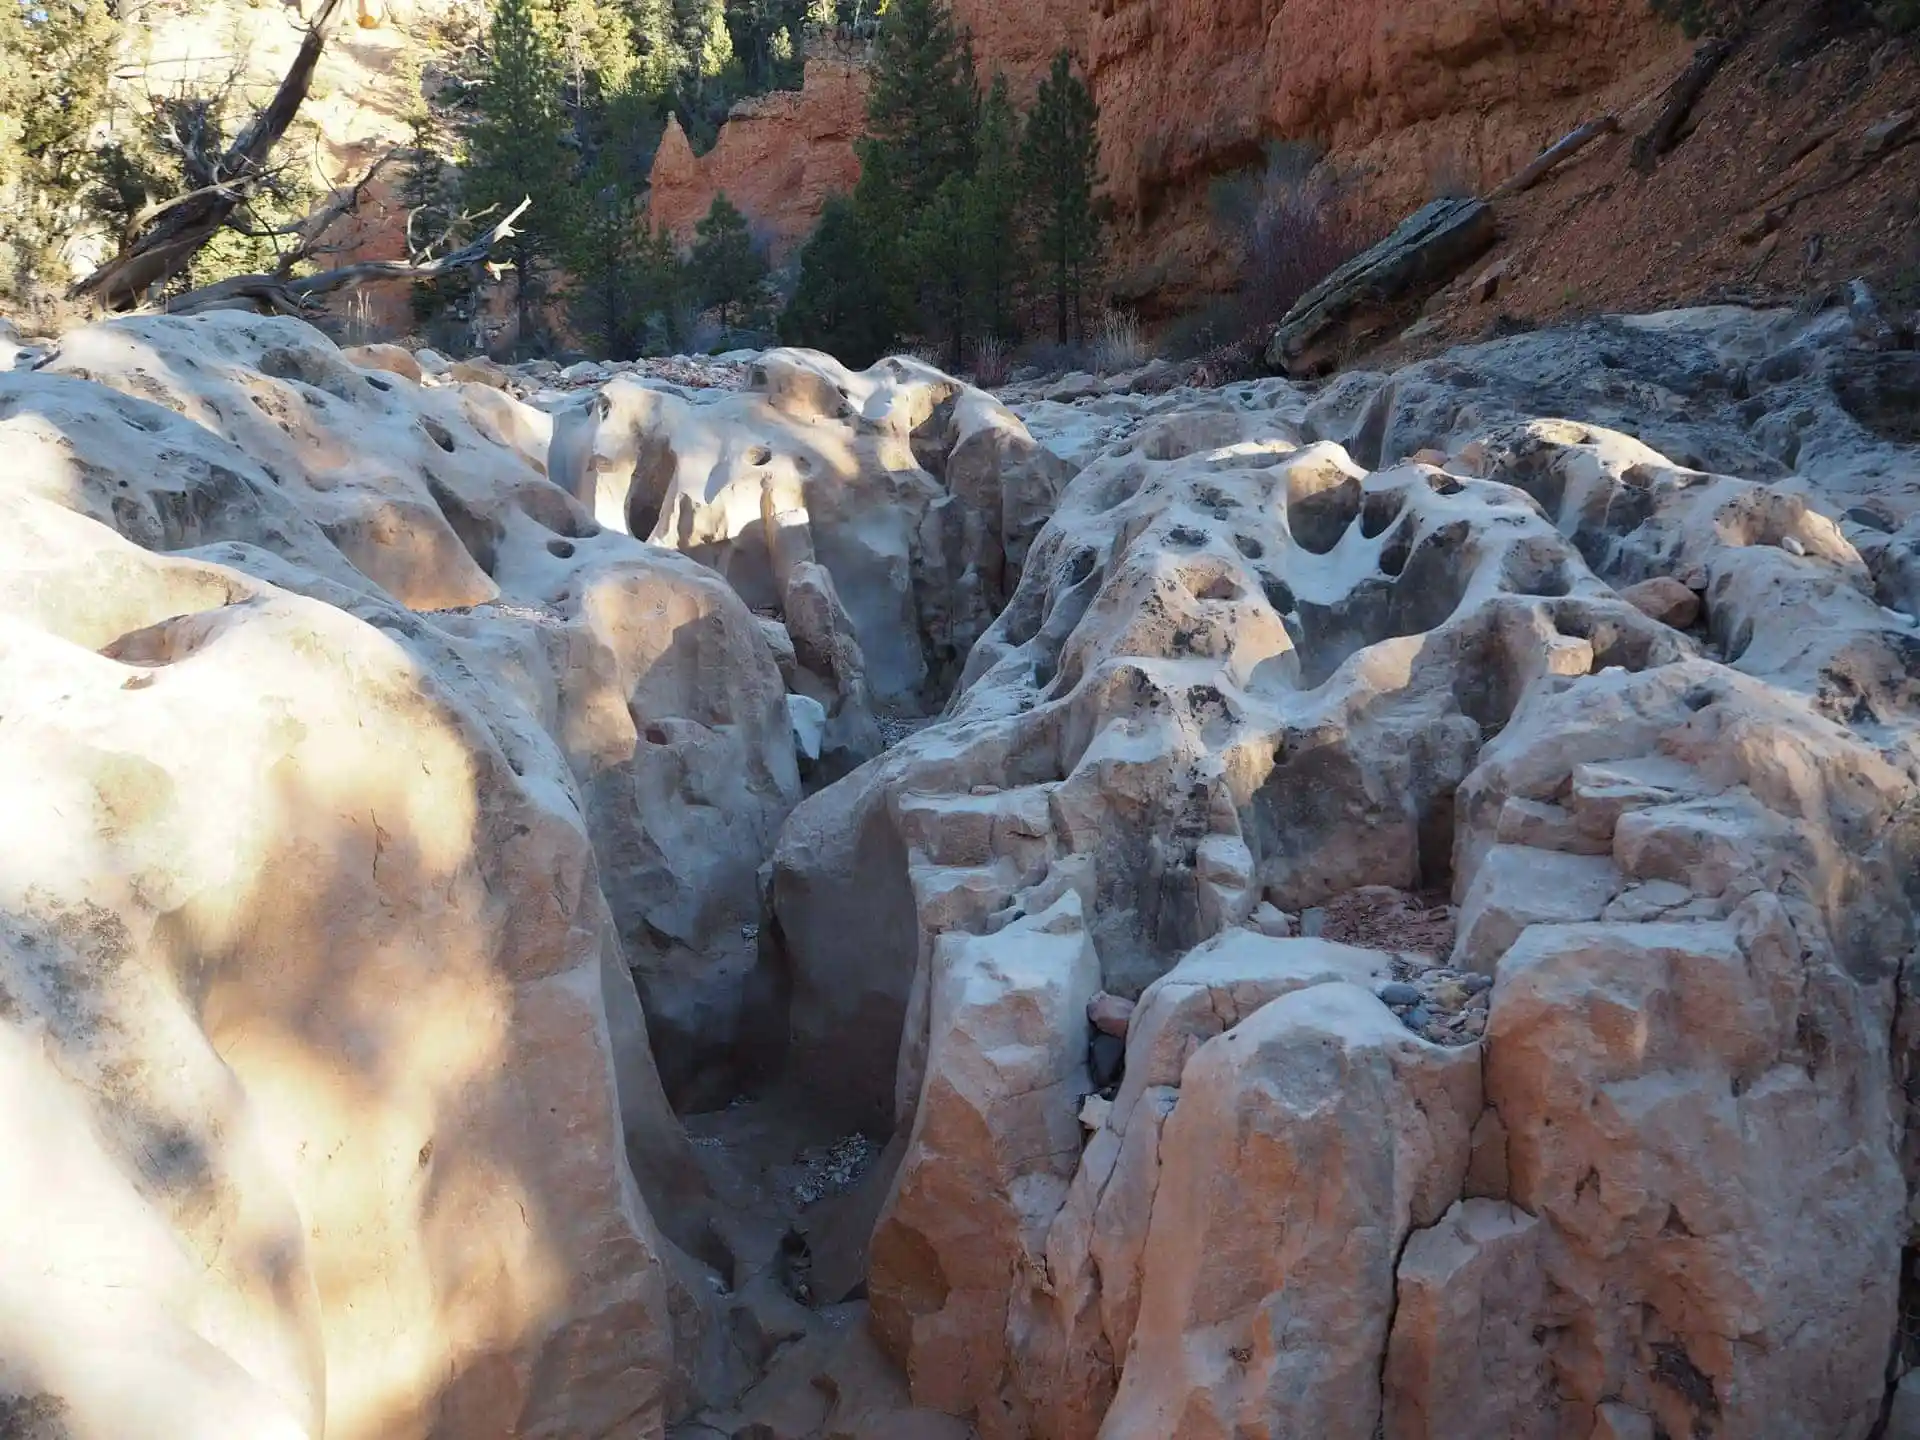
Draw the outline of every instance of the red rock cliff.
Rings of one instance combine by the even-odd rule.
[[[1087,0],[951,0],[956,23],[972,34],[977,70],[984,89],[996,71],[1005,72],[1017,102],[1027,103],[1048,71],[1055,54],[1064,47],[1077,56],[1085,56],[1089,23],[1093,21],[1096,7]]]
[[[742,101],[733,108],[711,152],[696,157],[679,123],[670,120],[650,173],[649,214],[685,241],[721,191],[744,213],[777,264],[806,236],[829,194],[851,190],[860,172],[852,147],[864,124],[867,79],[861,52],[845,47],[807,57],[802,90],[774,92]]]
[[[1119,299],[1149,312],[1167,313],[1226,283],[1229,258],[1208,220],[1206,195],[1214,178],[1259,162],[1267,139],[1301,139],[1325,146],[1343,172],[1362,181],[1367,209],[1395,219],[1447,186],[1491,187],[1574,124],[1644,95],[1664,80],[1687,44],[1641,0],[966,0],[954,0],[955,16],[973,35],[979,74],[1006,71],[1025,100],[1061,45],[1084,57],[1100,109],[1101,168],[1116,211],[1112,276]],[[776,256],[785,256],[809,229],[826,195],[858,179],[851,145],[861,126],[866,86],[858,59],[843,52],[808,61],[805,90],[761,97],[737,106],[710,155],[694,157],[678,127],[670,128],[653,169],[653,214],[685,236],[722,189],[770,236]]]
[[[1212,177],[1259,161],[1268,138],[1305,139],[1327,146],[1346,172],[1362,177],[1374,209],[1398,216],[1452,182],[1483,189],[1504,178],[1560,133],[1656,83],[1683,44],[1676,29],[1657,20],[1644,0],[1096,0],[1087,53],[1100,119],[1103,170],[1119,217],[1114,252],[1121,289],[1142,301],[1180,294],[1219,278],[1218,242],[1207,231],[1205,196]]]

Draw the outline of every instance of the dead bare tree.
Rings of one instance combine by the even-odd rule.
[[[118,255],[72,286],[73,297],[91,297],[112,310],[136,307],[151,290],[177,277],[220,230],[229,225],[255,188],[270,178],[272,154],[304,103],[341,0],[322,0],[299,49],[270,103],[250,121],[216,160],[183,139],[183,155],[191,160],[186,173],[192,188],[186,194],[143,207],[128,226]]]
[[[362,261],[307,276],[293,277],[281,271],[271,275],[235,276],[172,298],[163,306],[167,313],[188,314],[219,310],[249,310],[271,314],[306,315],[320,296],[355,285],[384,281],[428,281],[456,270],[483,265],[495,245],[515,234],[514,224],[532,203],[526,197],[507,215],[465,245],[437,259],[419,262],[395,260]]]

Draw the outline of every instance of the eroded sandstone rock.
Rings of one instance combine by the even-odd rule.
[[[557,419],[551,463],[553,477],[610,527],[684,551],[716,569],[756,608],[781,608],[797,564],[823,565],[849,618],[862,660],[866,690],[876,704],[916,709],[939,702],[1018,580],[1028,547],[1049,513],[1064,467],[998,401],[916,361],[891,359],[857,375],[817,352],[781,350],[760,357],[744,390],[693,403],[652,384],[622,377]],[[858,701],[844,692],[837,701],[858,710]]]
[[[4,1381],[76,1436],[645,1434],[739,1379],[705,1274],[710,1198],[665,1096],[630,966],[639,969],[677,1093],[734,1083],[739,1051],[777,1042],[778,1018],[759,1005],[759,866],[798,787],[785,684],[751,612],[711,571],[604,530],[544,476],[545,419],[490,387],[437,388],[354,366],[305,325],[231,315],[110,322],[63,336],[42,370],[0,379],[0,505],[7,509],[0,597],[15,845],[0,960],[13,1180],[6,1203],[28,1228],[0,1282],[8,1316],[34,1313],[33,1334],[8,1350]],[[71,1174],[57,1214],[23,1187],[52,1168]]]
[[[1878,604],[1868,563],[1810,493],[1701,472],[1595,423],[1511,420],[1497,370],[1476,413],[1369,379],[1309,401],[1282,387],[1036,405],[1034,433],[1093,458],[1071,484],[942,720],[796,810],[774,864],[775,911],[793,973],[796,1056],[826,1056],[835,1037],[862,1037],[822,1099],[880,1125],[891,1096],[905,1189],[881,1224],[916,1238],[872,1275],[876,1308],[928,1320],[885,1329],[920,1398],[969,1416],[987,1437],[1277,1433],[1700,1433],[1723,1424],[1864,1437],[1883,1391],[1904,1190],[1891,1092],[1889,981],[1915,930],[1899,874],[1914,856],[1907,625]],[[956,943],[980,954],[1077,894],[1106,993],[1139,998],[1116,1085],[1059,1108],[1087,1138],[1047,1225],[1025,1209],[991,1221],[1010,1301],[965,1269],[982,1239],[929,1207],[952,1153],[918,1139],[946,1031],[923,998]],[[1364,1184],[1318,1200],[1318,1158],[1219,1191],[1249,1126],[1289,1156],[1349,1134],[1374,1146],[1349,1174],[1429,1173],[1383,1158],[1435,1116],[1390,1086],[1352,1085],[1318,1108],[1286,1109],[1309,1033],[1361,1073],[1402,1052],[1485,1082],[1444,1126],[1446,1159],[1420,1203],[1381,1201],[1354,1234],[1407,1237],[1375,1251],[1315,1251],[1311,1217],[1392,1189]],[[1256,935],[1343,893],[1445,880],[1459,903],[1458,969],[1427,973],[1381,951],[1308,988],[1251,984],[1264,962],[1247,947],[1317,945]],[[1394,453],[1399,413],[1447,427],[1426,460],[1372,471],[1307,433],[1331,425],[1377,458]],[[1660,577],[1698,597],[1697,642],[1620,598],[1619,589]],[[1205,955],[1223,978],[1195,992],[1198,1040],[1167,1031],[1162,994]],[[1236,1036],[1274,1036],[1272,1071],[1211,1062]],[[1249,1195],[1299,1218],[1241,1251]],[[1477,993],[1481,1027],[1436,1028],[1427,1001]],[[1284,1020],[1318,992],[1344,995],[1341,1024]],[[995,1154],[994,1106],[973,1101],[969,1156]],[[1448,1367],[1434,1358],[1493,1325],[1511,1335]],[[1834,445],[1837,478],[1889,454]],[[1249,978],[1246,1006],[1221,1004],[1235,970]],[[903,1040],[891,1067],[881,1038],[898,1016]],[[1762,1155],[1811,1158],[1767,1176]],[[953,1267],[967,1293],[927,1283]]]

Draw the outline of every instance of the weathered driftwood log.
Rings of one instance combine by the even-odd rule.
[[[1388,237],[1338,268],[1297,303],[1278,326],[1265,355],[1269,365],[1288,374],[1311,374],[1329,367],[1343,346],[1370,333],[1401,307],[1446,282],[1485,252],[1498,237],[1494,213],[1488,202],[1474,197],[1435,200],[1404,220]]]
[[[1609,114],[1580,126],[1544,151],[1523,169],[1492,192],[1488,199],[1495,200],[1530,189],[1563,163],[1601,137],[1617,133],[1621,127],[1617,117]]]
[[[1679,143],[1696,104],[1717,71],[1733,52],[1736,42],[1734,38],[1717,38],[1700,45],[1686,68],[1669,89],[1660,113],[1651,128],[1636,140],[1633,151],[1633,165],[1642,172],[1650,170],[1661,156],[1669,152]]]

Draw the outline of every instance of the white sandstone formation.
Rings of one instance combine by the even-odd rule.
[[[777,350],[758,357],[742,390],[688,400],[663,383],[623,375],[556,416],[551,465],[554,479],[592,509],[603,525],[685,551],[718,570],[755,609],[790,613],[804,604],[794,591],[814,563],[826,570],[852,634],[836,644],[861,656],[859,677],[802,663],[828,691],[830,719],[856,732],[841,741],[853,763],[876,753],[867,704],[918,713],[944,699],[977,637],[990,625],[1016,584],[1031,540],[1048,517],[1067,466],[1034,441],[1000,402],[914,360],[890,359],[856,374],[816,351]]]
[[[1717,310],[1601,321],[1469,347],[1392,374],[1180,388],[1166,366],[1127,385],[1080,377],[997,400],[909,359],[854,373],[811,351],[745,357],[732,383],[623,366],[509,368],[377,346],[344,353],[300,323],[227,315],[119,320],[71,332],[0,375],[0,881],[1,1421],[83,1440],[551,1436],[759,1440],[1652,1439],[1862,1440],[1911,1428],[1914,1019],[1920,860],[1920,454],[1884,438],[1895,393],[1841,317]]]
[[[763,1049],[779,1031],[758,946],[747,934],[761,915],[757,872],[799,790],[784,684],[746,608],[709,571],[602,529],[543,475],[548,420],[482,383],[424,389],[387,369],[360,371],[305,326],[219,314],[205,319],[117,321],[72,333],[27,385],[49,387],[49,398],[20,411],[54,453],[22,472],[53,477],[91,514],[142,544],[171,550],[227,539],[267,548],[315,575],[432,616],[433,632],[476,671],[505,685],[529,714],[521,724],[558,743],[570,770],[628,959],[642,987],[664,1075],[676,1100],[730,1098],[725,1061],[744,1039]],[[164,424],[161,463],[138,463],[116,442]],[[124,395],[164,405],[102,427],[85,418],[100,406],[131,414]],[[205,460],[212,432],[228,455]]]
[[[1808,484],[1762,486],[1674,462],[1593,422],[1519,419],[1530,400],[1514,371],[1546,363],[1551,339],[1308,396],[1278,383],[1085,402],[1082,424],[1036,405],[1036,435],[1091,458],[1063,494],[1006,611],[975,647],[942,720],[791,817],[775,859],[774,910],[793,977],[792,1035],[801,1083],[838,1114],[895,1132],[895,1184],[875,1234],[870,1281],[878,1334],[905,1366],[916,1399],[972,1418],[984,1437],[1117,1440],[1242,1434],[1866,1436],[1876,1425],[1894,1345],[1907,1185],[1894,983],[1915,939],[1908,882],[1919,849],[1910,623],[1877,581],[1898,571],[1892,527],[1838,522]],[[1449,884],[1461,907],[1455,962],[1494,977],[1485,1041],[1447,1051],[1363,991],[1378,987],[1391,956],[1268,990],[1289,913],[1358,887]],[[1807,376],[1844,361],[1819,325],[1715,315],[1617,323],[1644,347],[1533,378],[1575,398],[1591,372],[1688,369],[1702,352],[1756,376],[1790,368],[1761,342],[1808,350]],[[1829,395],[1809,453],[1842,493],[1915,457],[1877,440]],[[1244,989],[1249,1003],[1205,1007],[1216,1038],[1156,1060],[1159,994],[1204,957],[1208,995]],[[1139,1004],[1116,1092],[1098,1077],[1108,1041],[1067,1001],[1092,984]],[[1057,950],[1021,1006],[1001,991],[979,1012],[945,1002],[956,960],[1010,984]],[[1674,432],[1737,461],[1771,442],[1659,417]],[[1378,465],[1419,436],[1422,459],[1368,471],[1351,452],[1315,438],[1337,424]],[[1090,1048],[1084,1091],[1068,1086],[1074,1040]],[[1069,1114],[1085,1136],[1077,1164],[1061,1150]],[[1663,581],[1661,605],[1615,593]],[[1478,398],[1440,409],[1437,383]]]
[[[653,1435],[727,1377],[714,1289],[684,1252],[706,1234],[706,1188],[663,1094],[629,964],[641,971],[665,1031],[723,1056],[758,983],[756,871],[798,789],[784,687],[744,604],[699,566],[604,532],[541,473],[545,420],[494,391],[423,390],[393,372],[359,370],[303,324],[220,314],[202,319],[116,321],[66,335],[38,371],[0,376],[0,504],[6,511],[0,584],[8,829],[0,987],[7,1143],[4,1388],[73,1437]],[[621,909],[671,936],[652,951],[622,947]]]

